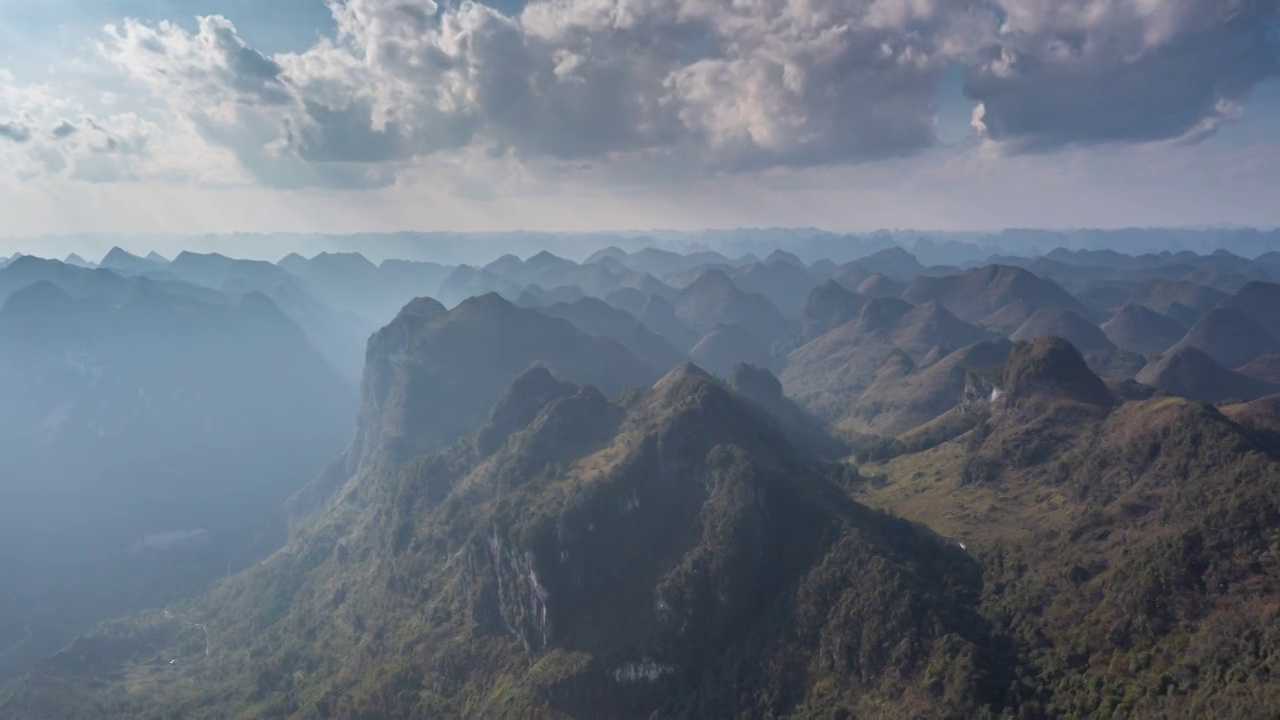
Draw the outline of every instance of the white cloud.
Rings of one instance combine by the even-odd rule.
[[[451,167],[459,178],[451,187],[472,197],[493,196],[517,168],[551,182],[566,171],[594,177],[693,178],[771,169],[842,165],[917,154],[936,145],[937,87],[948,67],[965,69],[965,94],[975,103],[974,128],[997,155],[1044,151],[1079,143],[1201,140],[1240,114],[1251,88],[1277,74],[1276,0],[597,0],[533,0],[511,15],[474,2],[438,4],[432,0],[329,0],[337,32],[302,52],[267,54],[250,47],[227,18],[201,17],[191,31],[173,22],[124,21],[106,28],[100,52],[142,91],[142,101],[111,91],[111,116],[83,119],[83,107],[47,99],[39,112],[0,100],[0,152],[45,156],[45,169],[93,179],[167,177],[205,183],[257,182],[276,187],[383,187]]]
[[[901,0],[881,0],[862,6],[834,0],[726,4],[707,0],[542,0],[513,17],[469,1],[443,10],[430,1],[350,0],[332,5],[339,34],[305,52],[266,57],[245,46],[228,20],[205,17],[191,34],[170,22],[152,26],[131,21],[110,29],[105,51],[112,61],[166,99],[178,116],[191,119],[207,138],[234,149],[248,167],[277,185],[335,177],[292,177],[304,164],[399,163],[474,146],[526,159],[614,161],[621,156],[653,156],[713,171],[847,162],[914,152],[934,143],[932,99],[939,77],[954,55],[949,38],[974,23],[975,14],[960,4]],[[357,182],[389,180],[393,172],[345,176]]]
[[[94,182],[136,181],[146,179],[224,183],[241,173],[226,151],[209,145],[195,135],[183,132],[181,124],[162,124],[123,107],[120,112],[94,115],[74,99],[45,84],[21,84],[13,81],[12,74],[0,71],[0,160],[10,178],[24,182],[45,177]]]

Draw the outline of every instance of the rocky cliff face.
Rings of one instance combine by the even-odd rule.
[[[493,293],[468,299],[450,311],[432,299],[418,299],[408,304],[392,322],[369,338],[356,435],[346,453],[290,503],[293,516],[306,517],[331,500],[337,491],[366,467],[382,461],[394,465],[454,441],[479,429],[509,383],[532,366],[542,365],[573,381],[593,384],[608,394],[649,384],[659,375],[616,341],[582,332],[568,321],[518,306]]]

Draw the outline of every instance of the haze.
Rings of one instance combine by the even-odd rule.
[[[4,720],[195,720],[873,718],[1240,718],[1280,716],[1280,54],[1280,0],[47,0],[0,0],[0,717]]]

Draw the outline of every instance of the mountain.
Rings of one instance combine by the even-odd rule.
[[[636,272],[628,273],[619,273],[620,279],[617,289],[626,289],[630,288],[638,290],[647,297],[657,296],[669,302],[674,300],[679,293],[677,289],[659,280],[651,274]],[[614,291],[611,287],[605,286],[597,290],[598,296],[605,296]]]
[[[409,298],[438,295],[441,284],[453,269],[449,266],[431,262],[413,261],[394,259],[387,259],[379,265],[380,277],[386,282],[399,289],[401,295],[407,294]]]
[[[1024,341],[1045,337],[1059,337],[1067,340],[1083,354],[1091,369],[1104,377],[1128,379],[1134,377],[1147,363],[1146,358],[1139,354],[1118,348],[1099,327],[1072,311],[1059,308],[1049,307],[1037,310],[1009,335],[1009,340]],[[988,317],[983,326],[993,329],[992,318]],[[1003,315],[1002,310],[995,315]]]
[[[768,299],[786,318],[795,318],[800,314],[811,292],[818,284],[817,279],[796,258],[795,262],[784,260],[772,260],[749,266],[738,273],[733,280],[734,284],[746,292],[760,295]]]
[[[847,449],[839,442],[829,435],[818,421],[785,395],[780,380],[766,368],[740,363],[732,368],[727,377],[729,386],[745,398],[756,403],[778,423],[779,428],[795,448],[810,457],[822,460],[835,460],[847,455]]]
[[[21,256],[0,270],[0,304],[18,291],[43,281],[51,283],[77,298],[92,298],[107,302],[119,302],[131,295],[136,289],[132,277],[111,270],[82,268],[55,260],[44,259],[32,256]],[[174,281],[172,277],[155,279],[152,284],[162,287],[168,293],[184,296],[214,304],[227,301],[225,295],[216,291]]]
[[[704,265],[717,265],[733,267],[732,261],[723,255],[715,252],[697,252],[684,255],[669,251],[651,247],[647,247],[625,256],[614,256],[614,258],[632,270],[641,273],[646,273],[661,279],[680,273],[684,273]],[[588,263],[593,261],[588,258]]]
[[[540,309],[519,307],[493,293],[461,297],[453,308],[425,296],[408,302],[369,340],[353,440],[324,454],[305,450],[334,378],[306,377],[316,355],[287,309],[253,288],[259,267],[232,265],[225,285],[198,286],[167,269],[130,274],[21,257],[0,273],[0,556],[0,718],[10,718],[705,718],[1269,718],[1280,705],[1274,674],[1280,638],[1280,405],[1272,286],[1259,281],[1264,266],[1231,253],[1087,251],[1080,248],[1231,245],[1255,254],[1275,244],[1275,233],[1166,230],[994,233],[837,235],[816,230],[664,233],[652,242],[692,253],[604,251],[585,266],[531,250],[527,234],[486,246],[521,253],[457,272],[453,292],[497,282]],[[840,261],[913,241],[920,258],[981,268],[925,267],[899,297],[873,298],[850,291],[875,273]],[[765,257],[817,279],[790,323],[767,298],[737,285]],[[614,241],[632,250],[650,240],[594,234],[548,246],[573,257]],[[768,317],[781,327],[771,345],[730,319]],[[636,258],[664,268],[663,283],[624,264]],[[788,350],[781,373],[736,361],[749,355],[765,366]],[[1061,247],[1042,258],[1000,254]],[[108,349],[126,359],[105,372]]]
[[[428,288],[406,288],[399,282],[393,281],[391,273],[386,273],[358,252],[336,253],[322,252],[309,259],[294,255],[281,260],[278,267],[300,279],[308,290],[331,306],[348,310],[365,319],[370,332],[388,320],[409,300],[428,291],[435,292],[439,286]]]
[[[450,311],[434,301],[415,301],[369,339],[363,383],[364,395],[357,424],[356,437],[341,463],[348,476],[370,458],[381,456],[404,459],[453,441],[479,428],[489,409],[512,380],[534,364],[544,365],[566,378],[594,385],[609,393],[650,384],[658,374],[616,341],[582,332],[569,321],[515,305],[495,293],[466,299]]]
[[[855,292],[849,290],[835,280],[829,280],[811,291],[789,334],[780,344],[781,350],[788,352],[858,317],[868,298]]]
[[[700,336],[677,317],[675,308],[671,303],[659,296],[654,295],[647,299],[638,317],[642,324],[665,338],[679,349],[689,349],[699,340]]]
[[[954,240],[936,240],[926,236],[917,237],[911,245],[911,252],[923,263],[927,265],[961,265],[969,262],[979,255],[981,249],[972,243],[962,242]]]
[[[358,490],[269,561],[193,600],[102,628],[52,659],[8,697],[7,711],[36,707],[63,717],[93,707],[101,718],[152,716],[184,706],[195,719],[223,712],[312,717],[647,717],[814,716],[836,709],[862,716],[887,703],[917,715],[977,716],[1006,700],[1018,668],[975,607],[983,582],[976,562],[954,545],[847,499],[830,472],[798,453],[765,410],[693,367],[685,365],[624,405],[612,403],[590,386],[570,392],[547,379],[519,381],[494,410],[488,444],[472,439],[363,480]],[[131,679],[92,687],[106,676]]]
[[[636,272],[619,263],[613,266],[603,263],[579,264],[543,251],[522,261],[514,255],[507,255],[486,266],[483,270],[518,285],[547,288],[576,287],[584,295],[601,298],[622,287],[636,287],[647,294],[662,294],[670,298],[671,290],[651,275]]]
[[[1201,402],[1221,402],[1229,400],[1251,400],[1280,391],[1279,386],[1253,376],[1236,372],[1222,366],[1210,355],[1197,347],[1189,345],[1175,348],[1144,368],[1135,378],[1140,382],[1158,388],[1174,395]]]
[[[542,307],[559,304],[567,304],[574,303],[586,297],[581,289],[576,286],[561,286],[548,290],[536,285],[530,285],[520,294],[529,302],[517,302],[520,304],[532,307]]]
[[[1124,306],[1100,327],[1106,335],[1116,346],[1150,357],[1155,357],[1166,351],[1185,336],[1187,328],[1171,318],[1140,304],[1131,303]]]
[[[1228,293],[1235,293],[1251,282],[1270,279],[1263,271],[1255,268],[1253,273],[1246,274],[1203,270],[1192,272],[1182,276],[1181,279]]]
[[[1280,338],[1280,314],[1276,311],[1280,306],[1280,284],[1265,282],[1252,282],[1243,286],[1233,295],[1223,299],[1221,307],[1236,309],[1246,314],[1273,338]]]
[[[197,253],[185,251],[176,256],[166,269],[171,274],[187,282],[230,292],[243,292],[249,289],[266,294],[272,294],[282,290],[297,294],[304,292],[297,278],[284,269],[265,261],[244,260],[213,253]]]
[[[1107,352],[1115,350],[1116,346],[1101,329],[1070,310],[1046,307],[1035,311],[1026,322],[1008,337],[1014,341],[1026,341],[1044,337],[1056,336],[1067,340],[1083,354],[1094,352]]]
[[[843,416],[854,399],[870,385],[882,365],[895,350],[901,350],[917,364],[938,347],[948,351],[993,338],[984,330],[963,322],[936,303],[914,306],[902,300],[874,299],[866,303],[857,319],[835,329],[793,351],[786,359],[786,365],[780,377],[787,392],[810,411],[825,419],[832,420]]]
[[[1221,408],[1222,413],[1233,421],[1259,434],[1261,442],[1270,448],[1280,448],[1280,393],[1249,402],[1225,406]]]
[[[117,246],[112,248],[102,259],[99,263],[99,267],[128,274],[140,274],[164,269],[163,263],[137,256]]]
[[[731,278],[738,273],[738,268],[728,263],[713,263],[709,264],[700,264],[681,271],[669,274],[661,279],[675,288],[685,289],[692,285],[705,275],[712,272],[721,273]]]
[[[777,364],[767,347],[749,331],[739,325],[733,324],[723,324],[715,328],[690,349],[689,356],[701,366],[722,377],[728,377],[737,364],[746,364],[769,369]]]
[[[302,486],[349,440],[356,391],[311,346],[302,330],[261,293],[223,298],[217,304],[170,292],[168,285],[141,278],[123,280],[107,271],[83,271],[107,274],[130,287],[126,294],[112,284],[110,296],[76,297],[53,282],[42,281],[13,293],[0,310],[0,455],[5,461],[4,501],[0,503],[0,545],[24,551],[0,556],[7,591],[0,595],[0,613],[28,628],[28,640],[0,659],[0,677],[18,670],[106,617],[147,607],[255,561],[273,549],[283,533],[281,509],[286,498]],[[201,547],[172,552],[148,540],[198,529]]]
[[[1137,282],[1126,279],[1105,279],[1086,282],[1070,290],[1079,301],[1094,312],[1096,317],[1104,318],[1113,315],[1121,309],[1130,304],[1140,307],[1144,306],[1131,301],[1139,286]]]
[[[92,268],[93,266],[87,261],[79,255],[75,253],[70,253],[63,261],[65,264],[76,267],[85,268]]]
[[[895,298],[900,297],[905,289],[903,284],[881,273],[876,273],[869,276],[857,285],[856,291],[860,294],[870,297],[887,298]]]
[[[611,271],[621,274],[632,271],[625,263],[613,257],[607,255],[599,256],[593,253],[583,264],[598,264]]]
[[[1017,267],[990,265],[971,270],[962,274],[939,277],[920,276],[911,281],[903,291],[902,298],[916,304],[933,301],[941,304],[958,317],[968,322],[980,322],[1002,308],[1014,303],[1020,303],[1031,313],[1043,308],[1056,308],[1070,310],[1087,318],[1090,313],[1083,305],[1058,285]]]
[[[1260,255],[1254,259],[1254,263],[1270,274],[1273,280],[1280,281],[1280,251],[1273,250]]]
[[[1116,398],[1103,381],[1089,369],[1080,351],[1069,342],[1059,337],[1046,337],[1027,342],[1016,343],[1005,366],[999,386],[1001,399],[1006,405],[1015,405],[1024,401],[1063,400],[1087,405],[1103,407],[1113,404]]]
[[[1038,276],[1053,281],[1075,295],[1077,290],[1087,287],[1092,283],[1113,280],[1123,275],[1113,268],[1095,265],[1084,265],[1061,262],[1046,256],[1032,258],[1005,258],[1000,263],[1021,267],[1028,270]]]
[[[638,289],[629,287],[616,290],[606,295],[603,299],[612,306],[628,313],[637,318],[643,313],[645,305],[649,298],[646,294]]]
[[[1145,283],[1131,295],[1130,302],[1148,307],[1156,312],[1172,316],[1181,321],[1171,310],[1184,309],[1190,317],[1186,324],[1194,323],[1199,317],[1220,305],[1227,297],[1227,293],[1188,281],[1153,280]]]
[[[1227,368],[1236,368],[1265,355],[1280,354],[1280,340],[1273,337],[1246,313],[1235,308],[1223,307],[1208,312],[1190,328],[1185,337],[1172,347],[1169,353],[1188,347],[1197,348],[1210,356],[1219,364]]]
[[[584,264],[588,264],[599,263],[608,260],[620,263],[628,257],[628,253],[624,250],[616,246],[611,246],[595,251],[584,260]]]
[[[523,262],[519,256],[508,253],[481,267],[483,271],[506,277],[512,273],[518,272],[523,266]]]
[[[1024,325],[1039,310],[1033,304],[1023,300],[1017,300],[1001,307],[991,314],[982,319],[979,324],[993,332],[1006,335],[1011,334]]]
[[[267,296],[304,330],[314,345],[342,373],[353,380],[359,378],[361,367],[361,349],[365,338],[375,327],[359,317],[339,311],[321,301],[304,287],[301,280],[283,268],[268,262],[238,259],[214,253],[205,254],[183,251],[165,269],[171,274],[187,282],[234,294],[261,293]]]
[[[766,265],[777,263],[783,263],[804,268],[805,264],[801,258],[794,254],[778,248],[769,253],[760,263]]]
[[[821,281],[832,280],[839,267],[834,261],[825,258],[814,261],[809,267],[810,271],[813,276]]]
[[[362,285],[377,274],[379,267],[357,252],[321,252],[310,259],[300,262],[294,261],[291,268],[282,263],[282,267],[291,271],[295,270],[311,279],[327,278],[331,282],[349,282]]]
[[[648,366],[660,372],[674,367],[684,360],[684,354],[664,338],[650,330],[628,313],[617,309],[596,298],[582,298],[570,303],[559,303],[548,306],[542,310],[545,314],[566,319],[585,332],[617,341]]]
[[[143,274],[149,284],[167,294],[213,305],[231,304],[238,297],[254,293],[264,294],[306,332],[308,339],[336,368],[352,379],[359,378],[360,350],[364,337],[357,319],[337,312],[319,302],[299,286],[295,277],[267,263],[234,259],[212,254],[183,253],[161,271]],[[57,261],[25,256],[0,270],[0,303],[16,291],[42,281],[53,283],[75,297],[116,304],[124,302],[136,293],[139,274],[102,268],[92,269],[78,267]]]
[[[857,291],[859,286],[870,277],[876,274],[856,262],[850,262],[838,266],[833,270],[831,278],[851,291]]]
[[[737,324],[751,332],[766,347],[786,333],[787,321],[773,304],[761,295],[749,294],[739,289],[723,271],[711,270],[700,275],[696,281],[681,292],[673,304],[677,318],[694,331],[706,334],[722,324]]]
[[[877,252],[857,260],[858,265],[868,270],[872,273],[884,275],[902,280],[909,280],[923,273],[925,268],[910,252],[901,247],[891,247]]]
[[[471,297],[475,297],[491,293],[496,293],[509,300],[517,299],[523,290],[521,286],[490,271],[464,265],[454,268],[441,284],[438,298],[448,306],[453,306]]]
[[[1254,653],[1238,637],[1274,637],[1269,609],[1277,598],[1273,564],[1255,559],[1275,547],[1267,529],[1277,509],[1280,466],[1262,438],[1209,407],[1165,396],[1125,402],[1107,399],[1075,350],[1063,342],[1056,363],[1036,362],[1032,346],[1015,347],[1009,370],[993,379],[995,389],[1022,384],[1021,398],[973,403],[970,412],[983,417],[978,427],[952,443],[860,469],[869,478],[855,497],[958,538],[985,566],[984,606],[1007,629],[1018,656],[1027,659],[1027,681],[1041,691],[1016,711],[1036,716],[1223,717],[1250,716],[1280,700],[1268,687],[1266,651]],[[1077,378],[1084,392],[1063,388],[1055,374]],[[1059,388],[1043,394],[1015,380],[1040,377],[1032,386]],[[1163,685],[1165,693],[1135,694],[1136,688]],[[1230,673],[1244,684],[1236,687],[1221,673]]]
[[[936,419],[960,404],[970,383],[969,371],[982,371],[1004,367],[1013,346],[1007,341],[1001,341],[983,342],[960,349],[925,367],[918,369],[903,355],[892,357],[881,367],[872,383],[857,400],[841,428],[856,432],[892,436],[899,435]]]
[[[1275,385],[1280,386],[1280,355],[1266,355],[1258,358],[1236,369],[1239,374]]]

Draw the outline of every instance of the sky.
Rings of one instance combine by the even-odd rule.
[[[811,225],[833,230],[1240,225],[1280,227],[1280,0],[493,0],[488,4],[423,0],[0,0],[0,236],[87,233],[353,232],[411,230],[608,230]]]

